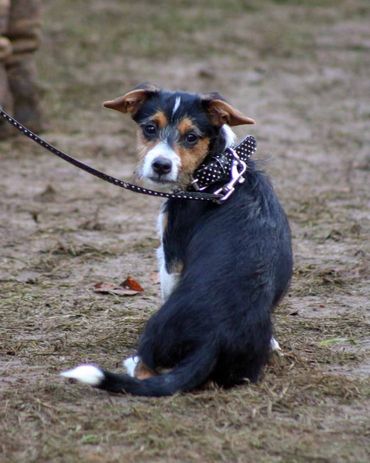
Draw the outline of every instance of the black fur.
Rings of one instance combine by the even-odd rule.
[[[172,260],[183,262],[184,267],[179,284],[168,300],[156,314],[149,320],[140,343],[138,354],[149,368],[164,367],[173,367],[185,357],[207,345],[217,351],[217,360],[210,377],[222,386],[231,386],[241,382],[246,378],[256,382],[262,366],[266,363],[272,334],[271,321],[271,311],[286,291],[291,275],[292,261],[288,223],[269,182],[251,163],[246,182],[239,189],[223,206],[177,200],[171,200],[167,202],[168,224],[164,237],[164,245],[166,260],[170,267]]]
[[[254,162],[250,160],[244,184],[237,185],[235,193],[222,205],[205,202],[169,200],[164,207],[169,220],[163,237],[164,249],[168,271],[179,262],[183,267],[179,283],[168,299],[154,316],[148,321],[138,347],[138,354],[145,365],[154,370],[170,368],[170,372],[143,380],[105,372],[105,380],[97,387],[114,392],[125,391],[136,395],[153,396],[169,395],[179,391],[187,391],[200,386],[211,379],[224,388],[243,383],[246,379],[256,383],[269,356],[272,333],[271,313],[287,290],[292,272],[292,256],[290,230],[286,216],[266,175],[257,169]],[[181,94],[184,105],[178,115],[191,113],[199,122],[202,131],[211,137],[211,154],[217,148],[224,147],[223,133],[219,128],[211,126],[198,97]],[[173,105],[174,95],[167,92],[155,96],[146,102],[135,117],[138,123],[167,102],[169,113]]]
[[[148,322],[139,345],[138,354],[146,365],[153,369],[161,367],[175,369],[170,373],[140,381],[124,375],[111,376],[99,387],[113,391],[125,391],[138,395],[159,396],[192,389],[211,379],[221,386],[228,387],[242,383],[246,378],[253,382],[258,380],[262,368],[268,360],[272,332],[271,313],[286,291],[292,274],[292,257],[289,224],[268,179],[250,162],[246,182],[239,187],[226,203],[221,206],[213,204],[173,200],[167,201],[168,225],[164,238],[165,253],[169,264],[174,261],[182,262],[184,267],[180,282],[165,304]]]

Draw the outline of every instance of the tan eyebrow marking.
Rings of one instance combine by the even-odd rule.
[[[158,127],[162,129],[168,125],[168,120],[166,116],[163,111],[159,111],[155,113],[151,119],[153,121],[158,125]]]
[[[192,120],[188,117],[185,117],[178,123],[177,128],[181,136],[188,132],[188,131],[196,129],[198,131]]]

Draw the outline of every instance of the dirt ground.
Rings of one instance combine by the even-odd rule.
[[[154,229],[159,200],[122,191],[75,169],[23,138],[1,143],[0,247],[1,251],[0,353],[0,463],[21,462],[333,462],[370,462],[370,338],[369,334],[370,126],[370,5],[368,0],[240,0],[176,1],[56,0],[44,3],[44,41],[38,57],[48,141],[101,169],[128,179],[136,163],[133,122],[100,106],[102,101],[116,97],[141,81],[153,81],[165,87],[197,91],[217,90],[259,123],[247,129],[258,139],[258,158],[271,177],[290,219],[294,238],[295,274],[289,294],[275,313],[275,331],[285,356],[271,361],[260,384],[225,391],[211,389],[162,399],[147,399],[108,394],[64,381],[58,373],[81,362],[94,362],[110,369],[119,369],[121,359],[132,352],[145,322],[160,304],[154,248],[159,244]],[[129,275],[137,279],[146,291],[133,297],[95,294],[91,288],[99,281],[119,283]]]

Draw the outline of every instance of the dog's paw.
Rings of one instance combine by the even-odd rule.
[[[138,356],[132,356],[130,357],[129,357],[123,361],[123,366],[125,369],[128,375],[132,377],[135,377],[135,372],[138,365],[140,361],[140,357]]]
[[[276,355],[279,357],[283,357],[284,355],[282,350],[277,340],[273,337],[272,336],[270,343],[270,345],[271,353]]]

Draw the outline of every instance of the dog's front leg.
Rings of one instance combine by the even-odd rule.
[[[180,277],[180,273],[176,272],[172,273],[168,273],[166,266],[165,258],[162,244],[157,250],[157,255],[159,267],[160,281],[161,293],[162,301],[165,302],[169,297],[175,288],[178,282]]]
[[[175,288],[178,282],[180,275],[179,271],[168,272],[166,262],[165,255],[163,247],[163,236],[165,229],[167,225],[167,215],[164,211],[162,206],[162,209],[158,217],[157,226],[158,231],[161,242],[161,246],[157,250],[157,256],[160,279],[161,295],[163,303],[167,300]]]
[[[161,242],[161,246],[157,250],[157,255],[159,270],[160,280],[161,296],[163,303],[167,300],[173,291],[177,284],[181,273],[173,272],[175,273],[168,273],[166,267],[165,257],[162,242],[162,238],[166,220],[166,214],[162,211],[159,215],[157,224]],[[128,375],[134,377],[138,377],[138,372],[141,360],[139,356],[133,355],[123,360],[123,366]]]

